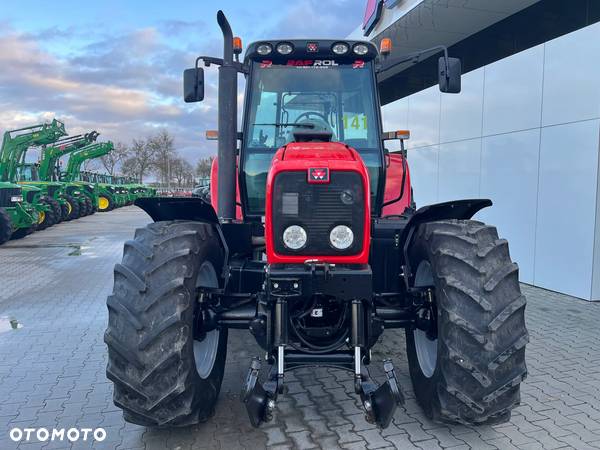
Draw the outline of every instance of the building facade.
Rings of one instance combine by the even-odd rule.
[[[370,1],[363,27],[356,31],[377,42],[384,37],[393,38],[394,50],[390,58],[440,44],[448,46],[450,55],[463,60],[462,93],[457,95],[441,94],[437,85],[437,54],[415,65],[407,65],[379,79],[385,129],[409,129],[411,134],[408,153],[416,203],[420,205],[464,198],[491,198],[495,205],[479,213],[476,218],[497,226],[500,236],[509,240],[513,259],[519,264],[521,281],[588,300],[600,301],[600,16],[600,2],[592,0],[573,1],[485,0],[433,0],[417,1],[406,0],[394,2]]]

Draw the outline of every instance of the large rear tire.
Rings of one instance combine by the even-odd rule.
[[[0,245],[1,245],[8,241],[13,233],[13,228],[11,219],[8,213],[2,208],[0,208]]]
[[[114,403],[123,410],[125,421],[147,426],[186,426],[207,420],[213,413],[223,378],[227,341],[227,329],[203,332],[199,314],[198,288],[219,288],[219,275],[224,259],[218,236],[212,224],[176,221],[154,223],[136,231],[135,240],[126,242],[122,264],[116,264],[113,294],[107,300],[109,321],[105,336],[108,352],[107,377],[114,382]]]
[[[453,220],[427,223],[420,227],[409,253],[409,258],[415,275],[414,286],[424,288],[430,287],[433,298],[431,316],[437,319],[428,333],[418,329],[407,329],[406,336],[410,374],[417,399],[428,417],[436,421],[469,424],[493,424],[508,421],[512,410],[520,401],[520,383],[526,378],[525,349],[528,339],[524,316],[526,300],[520,291],[517,265],[510,260],[507,240],[498,239],[496,228],[475,221]]]

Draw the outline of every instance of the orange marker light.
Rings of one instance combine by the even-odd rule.
[[[242,39],[239,37],[234,37],[233,40],[233,50],[235,54],[240,54],[242,51]]]
[[[219,134],[217,130],[206,130],[206,139],[209,140],[218,140],[218,138]]]
[[[392,49],[392,40],[389,38],[384,38],[381,40],[380,47],[380,53],[385,56],[386,56],[390,54]]]
[[[405,140],[410,138],[410,131],[408,130],[397,130],[396,133],[396,138],[399,139],[405,139]]]

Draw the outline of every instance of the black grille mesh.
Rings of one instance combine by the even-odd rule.
[[[0,207],[10,207],[16,205],[11,201],[11,197],[21,195],[21,188],[9,188],[5,189],[0,187]]]
[[[287,255],[323,256],[328,255],[354,255],[362,249],[364,233],[364,193],[361,176],[355,172],[331,171],[329,184],[308,184],[306,171],[281,172],[276,176],[272,193],[273,197],[273,214],[274,246],[277,253]],[[300,225],[307,231],[307,243],[304,248],[294,251],[284,246],[282,238],[284,230],[291,225]],[[345,250],[338,250],[331,246],[329,238],[330,231],[337,225],[348,225],[354,233],[354,241],[352,246]],[[346,190],[345,203],[341,199]],[[296,203],[293,194],[298,194]],[[293,214],[297,204],[297,214]],[[353,199],[349,203],[348,198]]]

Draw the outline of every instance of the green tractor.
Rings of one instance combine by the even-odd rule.
[[[23,194],[22,187],[16,184],[4,182],[0,182],[0,245],[11,239],[18,239],[24,237],[37,229],[38,219],[38,211],[30,205],[23,204]]]
[[[35,146],[39,146],[51,144],[67,134],[63,123],[55,119],[51,122],[8,131],[4,133],[2,145],[0,152],[0,181],[14,183],[19,181],[19,166],[28,148]],[[38,219],[37,229],[41,230],[56,224],[62,220],[62,209],[61,204],[55,197],[60,188],[60,184],[36,182],[19,182],[22,186],[23,200],[23,205],[30,205],[36,210]]]
[[[94,214],[96,210],[97,198],[93,184],[79,181],[64,181],[60,179],[60,158],[83,148],[95,142],[99,134],[97,131],[92,131],[83,135],[72,136],[60,140],[51,145],[43,146],[38,171],[40,180],[47,182],[61,182],[63,196],[66,201],[65,210],[63,210],[63,216],[72,219]]]
[[[137,196],[134,190],[134,186],[132,186],[129,179],[125,177],[119,176],[113,176],[113,183],[115,184],[120,196],[122,205],[120,206],[125,206],[132,205],[135,200],[136,200]]]
[[[93,198],[94,209],[101,212],[111,210],[116,206],[115,192],[111,191],[108,187],[97,178],[89,179],[82,175],[81,168],[84,162],[88,160],[98,158],[109,153],[115,148],[111,141],[99,142],[92,143],[71,153],[68,161],[66,170],[60,176],[61,181],[69,183],[78,183],[84,186],[88,186],[93,185],[93,189],[86,187],[86,194],[90,194]]]

